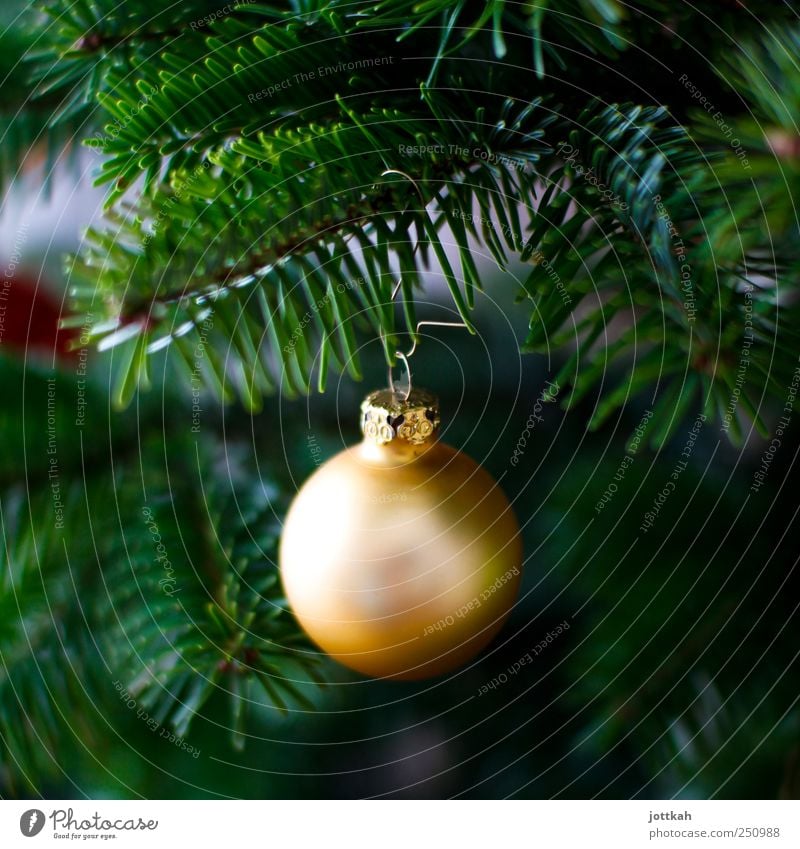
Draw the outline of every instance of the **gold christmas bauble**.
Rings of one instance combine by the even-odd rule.
[[[362,405],[363,442],[338,454],[318,469],[301,488],[288,513],[281,540],[280,563],[283,583],[290,605],[305,631],[322,649],[343,664],[369,676],[402,679],[419,679],[442,674],[463,664],[485,646],[499,630],[516,600],[521,572],[522,549],[518,524],[508,501],[495,480],[471,458],[435,438],[439,419],[437,400],[424,390],[414,390],[408,398],[389,390],[372,393]]]

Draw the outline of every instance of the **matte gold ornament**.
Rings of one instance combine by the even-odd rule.
[[[370,394],[362,405],[363,442],[334,456],[311,476],[299,492],[287,516],[280,547],[280,563],[284,587],[295,615],[312,640],[339,662],[369,676],[403,679],[420,679],[445,673],[465,663],[484,647],[499,630],[516,600],[521,572],[522,550],[518,524],[508,501],[494,479],[474,460],[436,439],[439,422],[438,402],[430,393],[416,389],[405,395],[388,389]]]

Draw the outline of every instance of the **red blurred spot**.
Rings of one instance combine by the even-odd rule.
[[[74,329],[59,329],[58,322],[68,314],[62,313],[60,304],[46,287],[45,283],[19,271],[12,276],[0,276],[0,353],[9,353],[33,355],[52,357],[54,353],[58,360],[74,359],[76,352],[69,350],[71,343],[80,333]]]

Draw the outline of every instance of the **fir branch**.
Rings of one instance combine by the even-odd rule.
[[[413,243],[429,243],[441,258],[440,228],[454,217],[420,210],[414,189],[403,178],[380,178],[392,158],[408,150],[438,150],[436,157],[422,156],[413,173],[428,203],[457,190],[465,205],[473,196],[488,209],[502,207],[499,181],[508,161],[518,165],[515,187],[519,197],[526,198],[535,176],[522,170],[548,148],[539,138],[551,119],[535,105],[521,109],[506,101],[496,122],[464,122],[442,98],[429,99],[426,144],[407,129],[413,117],[395,109],[357,115],[346,105],[337,124],[260,135],[258,142],[241,140],[210,158],[212,167],[174,175],[172,189],[149,205],[111,218],[114,228],[88,235],[91,251],[72,265],[72,275],[88,284],[81,290],[80,309],[89,309],[95,298],[127,291],[119,310],[121,325],[97,332],[106,347],[121,341],[133,347],[132,334],[140,332],[151,338],[160,325],[182,337],[186,325],[208,320],[208,308],[221,320],[210,335],[225,346],[233,333],[250,385],[237,378],[238,391],[249,405],[259,408],[261,395],[279,382],[287,392],[308,391],[316,352],[310,340],[297,346],[298,334],[312,321],[338,365],[358,375],[350,316],[357,313],[389,337],[391,359],[394,342],[386,311],[395,278],[391,258],[397,256],[407,286],[413,286],[426,250],[417,259]],[[260,361],[265,326],[279,370],[270,377],[275,365]],[[467,293],[480,284],[474,273],[463,282]],[[450,276],[452,291],[458,304],[461,284]],[[163,336],[147,344],[156,350],[171,338]],[[464,229],[460,250],[465,259],[469,250]],[[251,246],[245,257],[236,256],[238,244]],[[469,320],[466,300],[459,306],[465,321]],[[316,199],[311,203],[299,203],[301,193]],[[265,211],[255,220],[250,212],[257,207]],[[169,286],[170,278],[181,281],[178,290]],[[225,374],[217,374],[216,383],[225,385]],[[474,157],[477,148],[488,161]],[[175,223],[184,222],[180,237]],[[265,293],[253,295],[254,284]]]

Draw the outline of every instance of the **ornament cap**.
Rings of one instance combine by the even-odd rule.
[[[373,391],[363,401],[361,407],[361,429],[366,439],[377,445],[382,445],[395,441],[404,442],[414,445],[419,445],[433,439],[440,424],[439,402],[437,397],[428,390],[413,388],[407,397],[403,393],[387,389]]]

